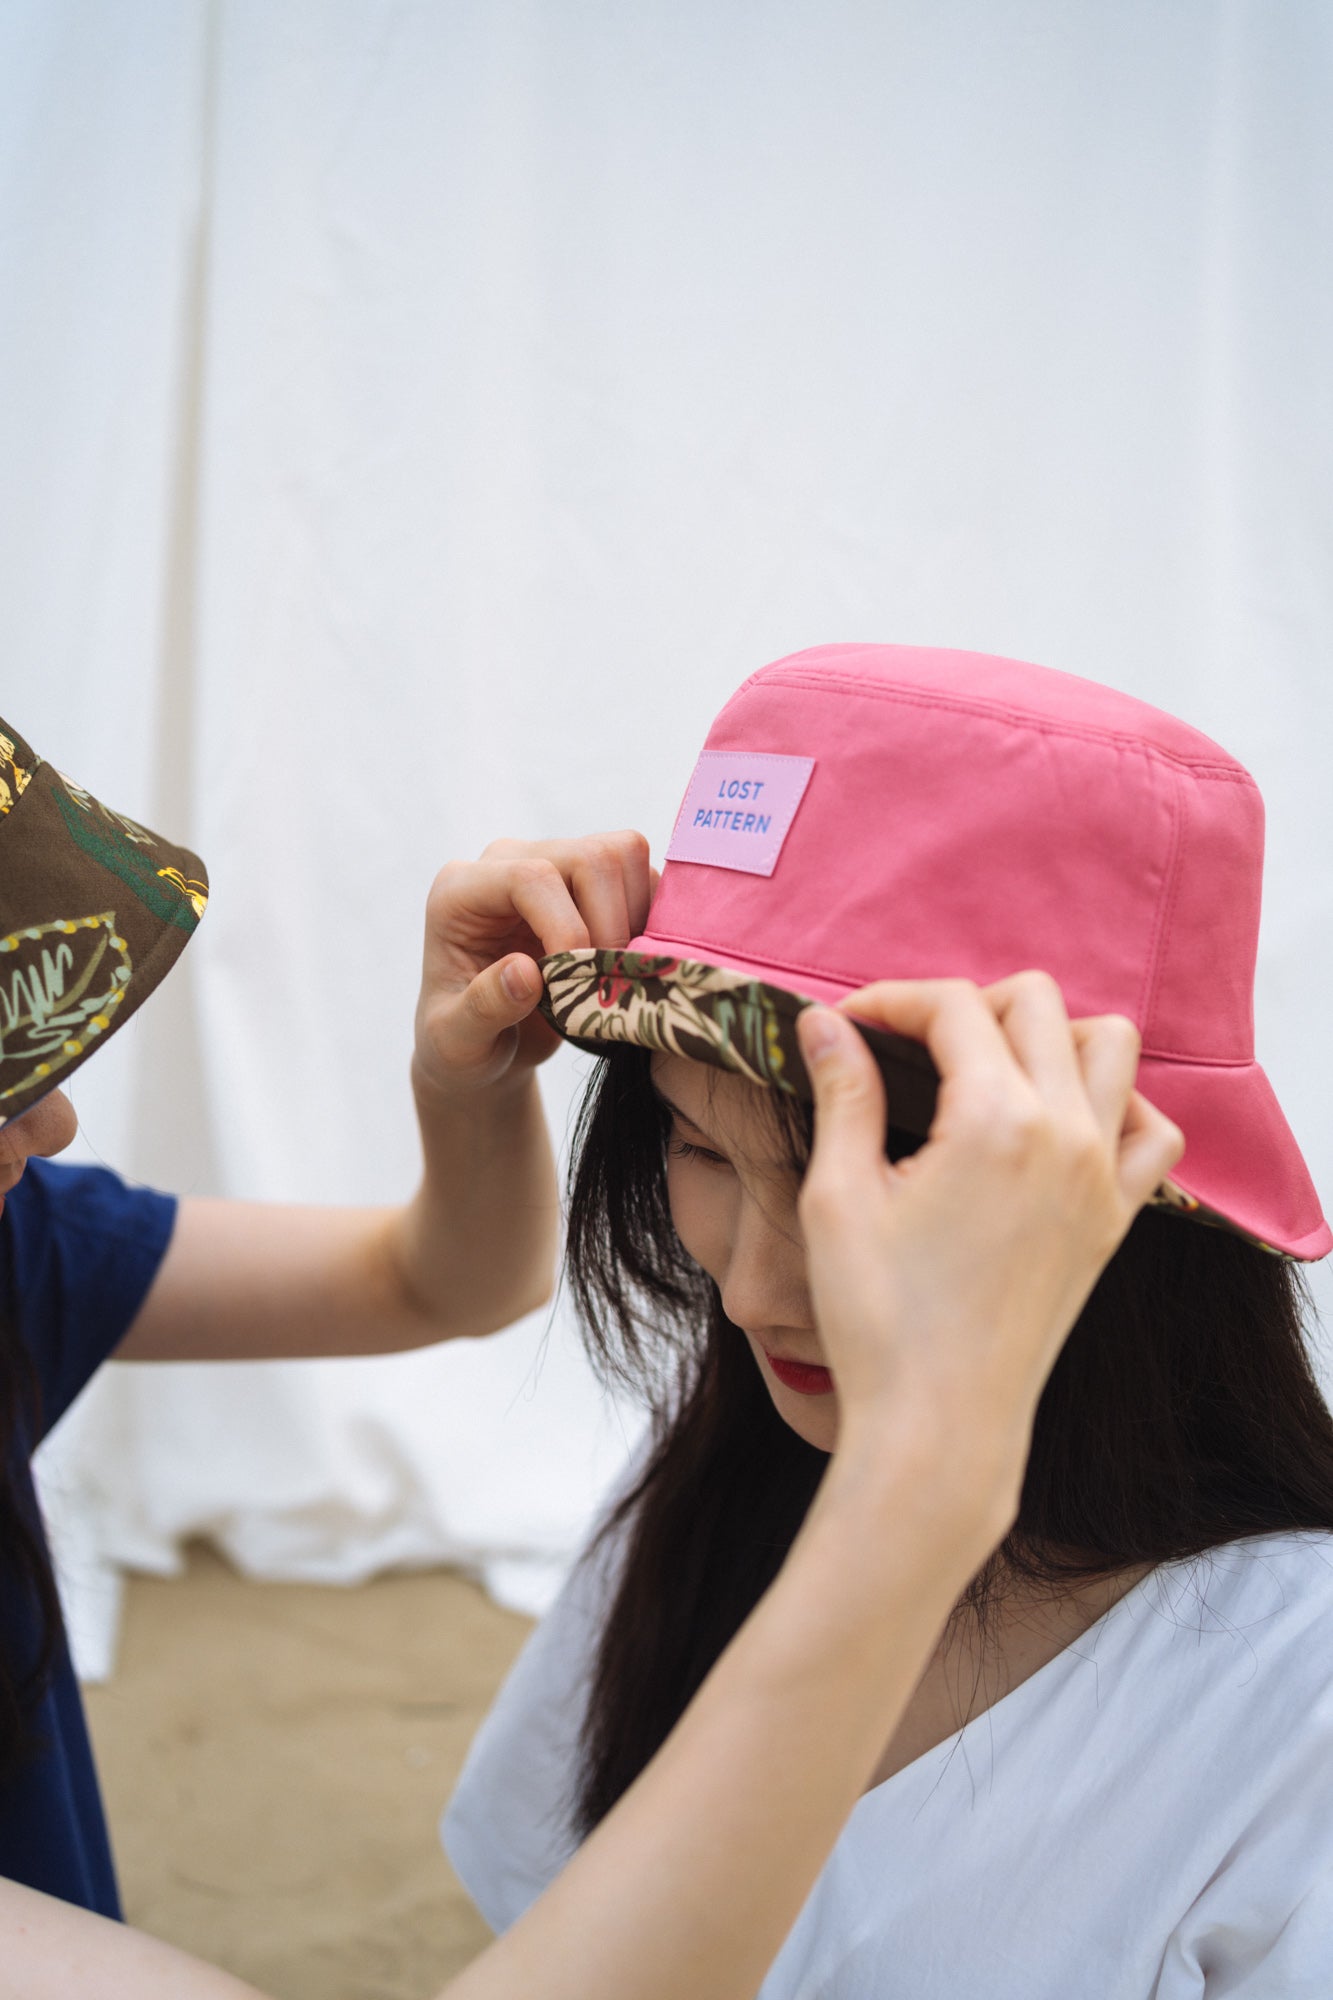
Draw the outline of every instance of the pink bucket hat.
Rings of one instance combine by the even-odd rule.
[[[717,716],[685,794],[646,931],[622,951],[565,952],[544,960],[544,1012],[565,1037],[599,1052],[624,1041],[709,1061],[765,1084],[810,1097],[793,1021],[810,999],[830,1001],[879,978],[965,977],[983,985],[1032,966],[1057,978],[1071,1015],[1126,1014],[1143,1035],[1139,1090],[1183,1129],[1187,1150],[1156,1203],[1234,1231],[1288,1258],[1316,1260],[1333,1246],[1308,1170],[1253,1049],[1252,989],[1260,906],[1264,808],[1255,782],[1240,764],[1191,726],[1116,690],[1037,666],[979,654],[874,645],[832,645],[792,655],[752,675]],[[888,1079],[892,1121],[924,1133],[933,1107],[936,1072],[921,1046],[866,1029]]]

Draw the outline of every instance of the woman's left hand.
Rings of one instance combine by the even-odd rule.
[[[798,1023],[815,1093],[815,1141],[799,1200],[816,1318],[839,1390],[841,1423],[898,1424],[905,1409],[931,1454],[990,1469],[995,1511],[987,1516],[987,1480],[973,1494],[989,1535],[1016,1509],[1033,1412],[1056,1355],[1098,1277],[1144,1202],[1182,1155],[1181,1132],[1134,1089],[1140,1042],[1133,1023],[1115,1015],[1071,1022],[1054,979],[1028,971],[982,990],[967,981],[880,982],[845,997],[838,1009],[809,1009]],[[840,1015],[853,1014],[927,1044],[942,1078],[936,1114],[923,1148],[893,1165],[885,1157],[886,1093],[866,1043]],[[945,1485],[966,1500],[966,1483],[944,1469]]]

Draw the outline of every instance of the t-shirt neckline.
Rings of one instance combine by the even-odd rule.
[[[918,1778],[936,1761],[946,1764],[956,1755],[964,1751],[985,1723],[993,1726],[996,1717],[1008,1724],[1028,1705],[1033,1692],[1048,1684],[1067,1682],[1076,1664],[1085,1662],[1100,1650],[1113,1620],[1165,1576],[1200,1562],[1211,1550],[1199,1555],[1184,1556],[1154,1566],[1080,1633],[1006,1693],[965,1719],[961,1726],[876,1785],[863,1792],[847,1822],[849,1828],[871,1801],[890,1795],[900,1779],[905,1782],[897,1789],[907,1791],[914,1776]]]

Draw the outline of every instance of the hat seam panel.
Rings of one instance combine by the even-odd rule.
[[[1140,1052],[1141,1059],[1165,1061],[1179,1066],[1212,1069],[1228,1068],[1243,1069],[1260,1067],[1256,1056],[1240,1057],[1204,1056],[1188,1052],[1165,1049],[1144,1045]]]
[[[0,816],[0,824],[5,819],[12,819],[22,807],[25,801],[33,790],[38,773],[46,766],[47,760],[33,753],[34,761],[28,769],[28,783],[13,801],[7,814]]]
[[[28,740],[10,723],[0,716],[0,732],[8,736],[18,750],[23,751],[31,769],[35,769],[43,760]]]
[[[845,981],[854,988],[867,983],[858,973],[835,967],[820,967],[802,962],[770,960],[757,953],[747,951],[741,954],[751,965],[761,965],[777,973],[808,974],[816,979]],[[1235,1057],[1201,1055],[1196,1053],[1145,1046],[1141,1050],[1142,1057],[1205,1068],[1246,1068],[1258,1066],[1255,1055]],[[659,941],[681,947],[684,953],[708,963],[703,955],[714,951],[728,956],[736,948],[717,940],[690,938],[667,931],[655,930],[645,934],[655,942]],[[625,947],[588,948],[590,957],[600,956],[601,949],[619,954]]]
[[[1161,977],[1164,939],[1168,934],[1178,898],[1183,872],[1181,864],[1184,847],[1184,814],[1178,779],[1170,792],[1171,838],[1166,878],[1159,896],[1137,1018],[1142,1022],[1144,1037],[1149,1033]]]
[[[1238,765],[1197,760],[1128,732],[1034,716],[1029,712],[999,703],[903,688],[890,684],[874,685],[834,672],[815,676],[808,673],[773,674],[747,682],[721,713],[725,713],[753,685],[798,685],[818,691],[835,683],[853,694],[928,709],[942,709],[1002,721],[1037,734],[1063,736],[1094,743],[1114,743],[1185,770],[1196,776],[1258,789],[1254,776]]]
[[[866,983],[859,974],[839,967],[821,966],[799,961],[774,961],[748,951],[740,955],[780,971],[808,974],[817,979],[845,981],[853,987]],[[644,934],[655,939],[659,938],[684,947],[696,956],[695,940],[667,931],[655,930]],[[701,941],[705,949],[729,953],[735,948],[719,941],[706,939]]]

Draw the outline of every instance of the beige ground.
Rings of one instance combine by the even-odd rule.
[[[477,1953],[489,1934],[443,1860],[436,1822],[471,1735],[528,1628],[528,1621],[495,1608],[475,1585],[447,1573],[387,1577],[353,1590],[245,1583],[206,1550],[196,1550],[182,1580],[133,1580],[116,1679],[86,1692],[129,1918],[135,1922],[247,1977],[277,2000],[419,2000]]]

